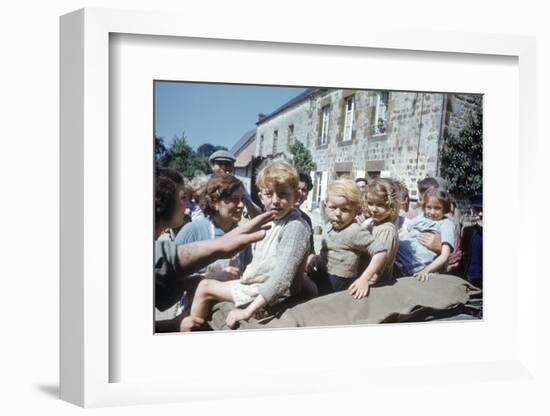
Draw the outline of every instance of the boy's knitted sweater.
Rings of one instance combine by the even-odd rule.
[[[258,291],[268,303],[282,300],[290,295],[297,276],[302,270],[306,258],[310,250],[309,236],[312,231],[297,209],[293,209],[283,218],[273,221],[264,239],[258,242],[252,260],[241,277],[239,283],[243,285],[251,285],[256,286]]]
[[[328,273],[334,275],[345,278],[357,278],[362,271],[359,267],[362,254],[368,253],[370,257],[374,256],[376,253],[386,251],[386,249],[382,243],[374,238],[372,234],[353,221],[349,226],[341,230],[334,230],[330,224],[328,226],[326,230],[326,236],[322,244],[321,255],[327,264]]]

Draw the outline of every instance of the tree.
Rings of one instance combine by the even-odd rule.
[[[226,147],[217,145],[213,145],[209,143],[205,143],[203,144],[197,148],[197,153],[206,157],[206,158],[210,157],[210,155],[216,151],[221,150],[228,150]]]
[[[167,150],[160,160],[161,165],[175,169],[187,178],[193,178],[198,170],[206,173],[210,173],[211,169],[208,161],[206,157],[195,152],[188,143],[184,133],[182,133],[181,137],[176,137],[172,145]]]
[[[481,99],[477,99],[473,109],[469,115],[464,126],[459,132],[457,136],[453,135],[446,135],[444,145],[441,150],[440,154],[442,175],[447,181],[448,189],[452,194],[465,196],[482,193],[482,142],[483,128]]]
[[[164,144],[164,142],[163,138],[159,137],[155,134],[154,136],[155,142],[155,160],[159,160],[161,157],[165,155],[167,150]]]
[[[316,165],[312,158],[310,151],[297,139],[289,148],[290,152],[293,157],[291,161],[298,171],[305,172],[305,173],[316,170]]]

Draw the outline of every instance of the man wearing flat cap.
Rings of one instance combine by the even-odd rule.
[[[211,154],[209,158],[210,163],[213,173],[225,173],[233,175],[235,170],[234,166],[236,159],[231,153],[225,150],[219,150]],[[252,200],[250,195],[245,187],[244,199],[243,201],[247,212],[251,219],[261,213],[261,208],[256,205]]]
[[[234,174],[234,165],[236,158],[232,154],[227,151],[223,150],[219,150],[211,154],[209,158],[210,163],[212,169],[214,173],[222,172],[230,174]]]

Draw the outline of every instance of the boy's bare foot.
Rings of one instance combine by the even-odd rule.
[[[180,332],[189,332],[194,328],[198,327],[203,324],[205,323],[204,319],[196,317],[188,316],[181,320],[179,328]]]

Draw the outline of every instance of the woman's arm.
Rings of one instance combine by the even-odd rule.
[[[248,214],[250,218],[254,218],[262,213],[262,209],[256,204],[254,202],[251,197],[251,196],[247,190],[245,188],[245,191],[243,201],[246,208]]]
[[[442,241],[440,233],[433,231],[425,231],[418,234],[417,239],[418,242],[433,252],[437,254],[441,254],[442,250]]]
[[[180,269],[184,274],[188,274],[205,266],[222,257],[229,257],[242,248],[242,247],[264,238],[267,224],[274,216],[274,212],[267,212],[259,215],[249,222],[238,227],[216,239],[210,240],[198,241],[191,243],[177,246],[177,259]]]

